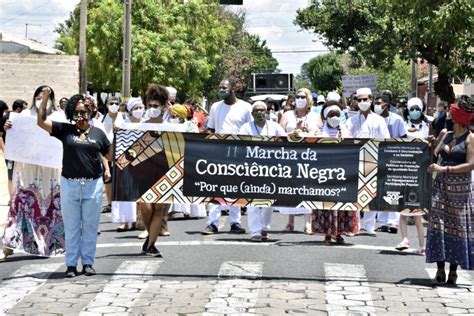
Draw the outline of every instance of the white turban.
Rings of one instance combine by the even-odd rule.
[[[357,96],[362,95],[372,95],[371,89],[369,88],[358,88],[356,92]]]
[[[170,97],[176,97],[177,93],[177,90],[173,87],[166,87],[166,91],[167,90]]]
[[[408,100],[407,105],[407,109],[410,111],[412,107],[417,106],[421,109],[419,110],[423,110],[423,103],[421,99],[415,97]]]
[[[331,111],[335,111],[336,110],[340,112],[341,108],[339,106],[335,105],[331,105],[331,106],[326,107],[323,112],[323,116],[326,120],[328,115]]]
[[[341,98],[341,96],[336,92],[329,92],[326,98],[326,101],[333,101],[339,103],[339,102]]]
[[[317,98],[317,103],[324,102],[322,103],[326,102],[324,95],[319,95]]]
[[[257,105],[264,106],[266,109],[267,107],[265,103],[266,102],[261,101],[257,101],[252,104],[252,109],[255,109]]]
[[[127,111],[130,112],[135,105],[139,104],[143,104],[143,102],[141,98],[139,97],[135,98],[131,98],[128,100],[127,107]]]

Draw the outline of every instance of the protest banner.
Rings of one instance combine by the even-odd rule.
[[[37,125],[37,120],[36,116],[18,114],[12,112],[9,119],[12,123],[12,127],[6,132],[5,154],[4,152],[5,159],[42,166],[61,169],[62,165],[63,148],[61,141],[51,136]]]
[[[399,139],[375,140],[304,138],[296,142],[286,137],[266,137],[147,131],[122,131],[117,132],[116,167],[114,173],[114,201],[133,201],[149,203],[212,204],[248,206],[278,206],[333,210],[396,210],[429,208],[431,179],[426,170],[431,160],[427,142],[420,140]],[[125,146],[120,144],[120,139],[125,139],[124,135],[133,135],[131,141]],[[383,159],[378,161],[379,153]],[[399,181],[406,178],[411,181]],[[397,194],[402,197],[396,200]]]
[[[343,90],[342,92],[344,97],[350,97],[351,94],[357,91],[357,89],[366,87],[371,89],[372,95],[376,95],[377,91],[377,82],[375,72],[370,74],[358,75],[350,75],[342,76],[342,84]]]

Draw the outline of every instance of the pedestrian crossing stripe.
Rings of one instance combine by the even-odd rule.
[[[55,279],[54,274],[63,274],[65,269],[63,263],[32,264],[21,267],[10,276],[0,281],[0,316],[8,313],[27,314],[40,314],[49,313],[95,315],[104,313],[123,314],[135,313],[172,314],[200,313],[205,315],[228,314],[278,314],[302,312],[307,313],[337,315],[361,315],[417,313],[465,314],[474,313],[473,277],[466,271],[458,270],[458,288],[434,287],[411,284],[398,284],[369,281],[364,265],[332,263],[324,263],[324,281],[274,279],[270,280],[263,278],[264,262],[224,261],[214,279],[185,280],[169,279],[165,276],[160,276],[159,272],[165,261],[147,258],[143,260],[127,260],[122,262],[109,277],[100,274],[94,277],[80,277],[72,279]],[[436,270],[426,268],[426,278],[433,278]],[[177,306],[176,300],[187,301],[183,306]]]

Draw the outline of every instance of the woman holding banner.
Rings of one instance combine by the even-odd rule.
[[[452,104],[450,108],[451,117],[454,123],[453,130],[440,135],[441,139],[435,150],[435,155],[441,157],[441,162],[430,165],[428,169],[429,173],[437,173],[433,185],[432,208],[429,219],[427,238],[427,250],[426,254],[428,263],[437,262],[437,271],[433,284],[443,284],[455,286],[457,281],[457,267],[460,266],[464,269],[474,270],[474,218],[474,186],[472,175],[474,168],[474,134],[468,130],[474,114],[474,100],[465,96],[459,101],[458,105]],[[450,262],[448,277],[446,281],[445,262]]]
[[[302,88],[297,91],[295,103],[295,109],[284,113],[280,121],[280,124],[283,128],[289,137],[299,137],[314,136],[314,133],[317,132],[318,128],[317,124],[319,120],[316,113],[311,112],[311,108],[314,103],[310,89]],[[304,214],[304,222],[305,220],[304,231],[305,234],[312,234],[311,222],[312,218],[312,210],[304,208],[289,208],[283,207],[277,209],[283,214],[289,214],[288,222],[284,231],[286,232],[290,232],[294,231],[294,221],[295,215],[299,215]]]
[[[312,228],[314,233],[325,235],[325,245],[330,246],[332,243],[332,238],[336,244],[344,244],[345,242],[342,236],[344,234],[352,234],[357,233],[357,213],[352,211],[320,210],[313,210],[313,215]],[[339,103],[335,101],[327,101],[323,106],[320,113],[322,122],[323,123],[322,130],[316,134],[317,137],[328,138],[350,138],[351,136],[349,131],[341,121],[340,117],[342,112]],[[333,94],[338,94],[334,92],[330,92]]]
[[[27,163],[15,162],[13,173],[14,190],[10,200],[10,208],[8,214],[8,222],[3,239],[3,251],[0,255],[0,260],[4,260],[15,251],[23,252],[34,255],[45,256],[50,256],[64,253],[65,245],[63,219],[61,215],[60,198],[60,176],[61,170]],[[61,115],[55,103],[55,93],[49,86],[40,86],[35,91],[32,102],[29,108],[20,114],[36,117],[41,103],[45,104],[48,119],[61,120]],[[6,133],[12,126],[12,122],[8,120],[5,124]],[[49,95],[43,92],[46,88],[50,91]]]

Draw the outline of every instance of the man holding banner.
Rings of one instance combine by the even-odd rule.
[[[219,89],[219,95],[222,100],[213,104],[210,111],[207,126],[209,131],[219,134],[237,134],[242,126],[248,122],[252,122],[251,109],[251,105],[244,101],[238,99],[235,94],[235,81],[230,79],[225,79],[220,82]],[[209,211],[208,225],[201,233],[206,235],[213,234],[218,232],[219,221],[222,209],[228,208],[231,226],[230,233],[244,234],[246,230],[241,227],[241,218],[240,207],[236,206],[220,206],[212,205]]]
[[[261,101],[258,101],[253,104],[252,115],[254,120],[243,125],[239,132],[240,135],[263,136],[286,136],[286,134],[282,127],[278,123],[265,119],[267,108],[265,103]],[[268,230],[270,227],[271,216],[274,208],[268,207],[251,207],[247,207],[249,232],[251,241],[259,242],[268,240]]]
[[[373,99],[371,89],[369,88],[361,88],[357,90],[357,98],[359,110],[358,114],[351,117],[347,123],[348,128],[354,138],[375,138],[379,139],[390,138],[390,134],[384,118],[372,112],[371,108]],[[373,211],[365,213],[361,228],[362,229],[366,230],[369,235],[375,236],[375,218],[377,213]]]

